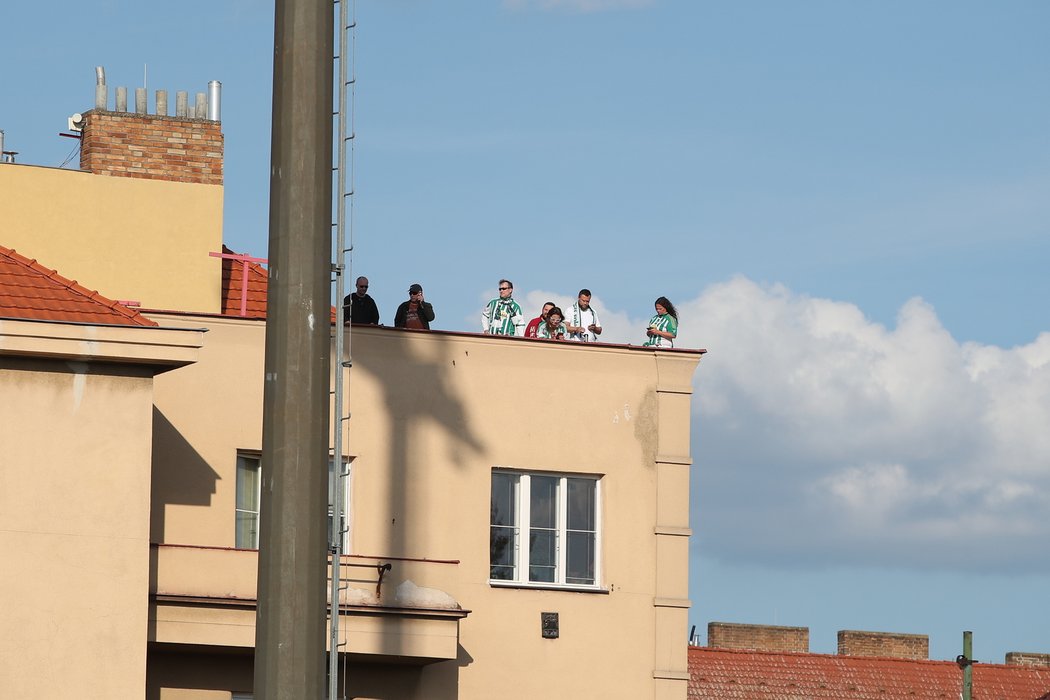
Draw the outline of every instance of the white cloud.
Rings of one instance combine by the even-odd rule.
[[[787,564],[875,564],[956,569],[1004,568],[1049,571],[1050,507],[1050,332],[1027,345],[1010,349],[956,341],[941,325],[934,310],[919,298],[902,306],[894,329],[872,323],[855,305],[796,294],[781,285],[764,287],[742,277],[706,289],[697,299],[680,304],[680,346],[710,348],[696,375],[693,517],[700,548],[722,558]]]
[[[648,6],[653,4],[656,0],[504,0],[504,6],[509,9],[519,11],[535,9],[545,11],[557,10],[582,13],[589,13],[623,9],[634,9]]]
[[[943,327],[932,307],[917,297],[902,305],[892,329],[871,321],[853,304],[801,295],[781,285],[764,286],[740,277],[704,289],[697,298],[679,303],[679,347],[709,348],[695,375],[692,514],[695,544],[711,557],[778,566],[879,565],[921,569],[1050,572],[1050,360],[1050,333],[1043,333],[1031,343],[1011,348],[959,342]],[[594,296],[608,342],[643,343],[646,320],[608,308]],[[575,298],[536,289],[518,296],[529,319],[549,300],[567,307]]]

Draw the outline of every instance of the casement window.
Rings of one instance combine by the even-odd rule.
[[[530,585],[585,587],[595,588],[599,585],[600,551],[600,481],[598,477],[496,469],[492,471],[490,517],[490,581]]]
[[[235,547],[241,549],[257,549],[259,541],[259,522],[261,478],[261,457],[257,454],[238,454],[237,459],[236,484],[236,524]]]
[[[239,453],[237,457],[235,523],[235,547],[241,549],[259,549],[259,515],[260,511],[262,474],[261,457],[258,453]],[[344,457],[343,467],[347,473],[343,516],[340,530],[343,534],[342,548],[344,553],[348,551],[349,543],[349,534],[346,527],[348,512],[350,479],[349,474],[350,462]],[[335,460],[330,459],[328,473],[328,521],[329,543],[331,547],[331,528],[333,515],[332,494],[334,490]]]

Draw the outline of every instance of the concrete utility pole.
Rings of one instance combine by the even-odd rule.
[[[270,201],[269,276],[265,354],[261,518],[254,693],[258,700],[317,700],[323,697],[325,676],[325,643],[327,556],[327,488],[329,417],[331,227],[332,203],[333,8],[330,0],[276,0]]]
[[[972,658],[972,631],[963,631],[963,653],[956,658],[956,662],[962,670],[962,685],[961,700],[972,700],[972,666],[974,662]]]

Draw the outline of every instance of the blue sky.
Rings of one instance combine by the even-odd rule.
[[[591,287],[611,340],[641,343],[654,298],[665,294],[681,308],[681,342],[710,349],[695,379],[691,621],[701,629],[711,620],[810,626],[813,651],[833,652],[838,628],[929,633],[933,658],[954,658],[964,629],[974,629],[976,658],[1001,662],[1004,651],[1050,651],[1050,518],[1050,275],[1050,111],[1049,5],[1043,2],[687,0],[358,0],[355,239],[354,272],[366,274],[387,323],[411,282],[423,283],[441,328],[472,330],[499,277],[511,278],[528,310]],[[223,81],[226,148],[226,243],[238,251],[266,254],[273,4],[254,0],[186,1],[177,13],[154,3],[101,0],[90,7],[61,0],[6,8],[0,128],[21,162],[58,166],[75,144],[57,136],[69,114],[92,106],[95,65],[105,65],[110,85],[142,86],[144,64],[149,89],[203,91],[211,78]]]

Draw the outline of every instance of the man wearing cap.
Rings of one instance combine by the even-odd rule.
[[[401,304],[396,311],[394,322],[394,326],[398,328],[420,329],[429,330],[429,323],[435,319],[435,313],[432,305],[424,300],[423,289],[420,284],[416,283],[409,286],[409,299]]]

